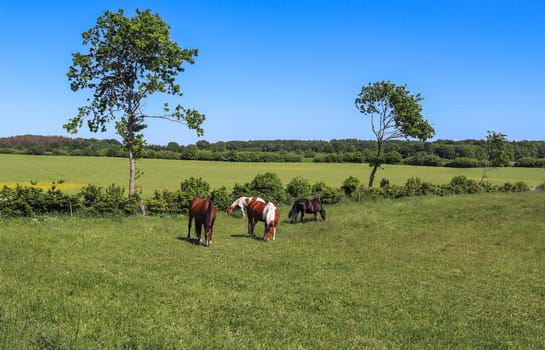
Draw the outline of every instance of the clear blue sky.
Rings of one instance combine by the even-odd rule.
[[[94,26],[105,9],[115,11],[122,8],[132,17],[135,8],[150,9],[161,16],[171,27],[171,37],[183,48],[199,48],[199,57],[178,77],[184,95],[179,101],[167,99],[171,104],[178,103],[206,114],[204,141],[283,139],[324,140],[351,138],[373,139],[369,121],[355,108],[354,101],[362,86],[371,82],[389,80],[423,96],[423,115],[436,129],[435,139],[484,139],[488,129],[504,133],[509,140],[545,140],[545,0],[404,0],[394,1],[338,0],[281,0],[87,1],[30,1],[2,0],[0,4],[1,53],[0,58],[0,137],[29,134],[70,136],[62,127],[85,101],[84,94],[71,92],[66,75],[74,51],[86,52],[81,43],[81,33]],[[149,144],[165,144],[172,141],[187,145],[200,140],[184,126],[155,120],[144,133]],[[117,138],[111,125],[108,133],[91,134],[83,127],[77,137]],[[153,98],[146,103],[145,113],[157,114],[164,99]]]

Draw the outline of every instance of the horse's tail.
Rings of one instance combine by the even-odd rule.
[[[207,231],[209,227],[210,228],[212,220],[213,212],[214,208],[214,204],[212,199],[208,199],[207,201],[208,207],[206,212],[204,226],[205,224],[205,228]]]
[[[264,219],[266,226],[267,230],[275,220],[275,216],[276,208],[273,203],[269,202],[265,207],[264,214]]]

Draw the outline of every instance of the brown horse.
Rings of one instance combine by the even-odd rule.
[[[254,228],[258,221],[261,221],[265,223],[264,237],[265,242],[271,239],[275,240],[276,228],[280,218],[280,211],[272,202],[264,203],[254,197],[246,200],[247,202],[248,232],[250,236],[254,237]]]
[[[201,242],[201,233],[203,225],[205,229],[205,245],[210,247],[212,239],[213,227],[216,216],[216,209],[212,200],[198,197],[194,197],[191,201],[189,207],[189,211],[188,234],[187,239],[190,240],[190,236],[192,221],[195,218],[197,237],[200,244]]]

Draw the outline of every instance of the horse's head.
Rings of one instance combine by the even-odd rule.
[[[324,221],[326,220],[326,212],[324,208],[322,207],[319,211],[321,216]]]
[[[230,206],[226,209],[225,214],[229,216],[231,215],[234,209],[234,206],[230,205],[232,206]]]
[[[296,220],[297,214],[297,208],[296,204],[294,204],[291,209],[289,213],[288,212],[288,217],[291,222],[294,222]]]

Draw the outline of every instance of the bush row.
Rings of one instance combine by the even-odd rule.
[[[64,194],[53,185],[48,190],[18,185],[13,188],[5,186],[0,190],[0,217],[30,216],[51,213],[61,213],[85,215],[131,215],[139,213],[145,207],[145,213],[151,215],[178,214],[187,212],[189,201],[195,196],[212,197],[219,211],[225,210],[232,201],[241,196],[258,196],[277,203],[291,203],[294,199],[302,197],[317,197],[325,204],[334,204],[344,198],[361,200],[365,198],[397,198],[409,196],[467,194],[487,192],[526,192],[531,190],[525,182],[507,183],[500,186],[477,182],[462,176],[454,177],[448,184],[436,185],[422,181],[418,178],[409,178],[404,185],[390,185],[388,179],[382,179],[379,188],[366,189],[356,177],[349,176],[338,189],[321,182],[311,183],[303,177],[295,177],[284,187],[278,176],[273,173],[268,172],[264,174],[259,174],[249,183],[235,184],[231,193],[224,186],[213,190],[204,179],[191,177],[181,182],[179,190],[173,191],[165,189],[156,190],[151,198],[142,199],[138,196],[128,197],[122,187],[113,184],[105,188],[91,184],[84,187],[76,195]],[[545,184],[538,186],[535,190],[544,190]]]
[[[502,185],[493,185],[488,182],[479,182],[469,179],[464,176],[456,176],[447,184],[438,185],[423,181],[418,178],[409,178],[404,185],[389,185],[388,180],[382,179],[380,188],[368,190],[364,193],[369,197],[399,198],[403,197],[433,195],[440,196],[464,194],[488,193],[495,192],[518,192],[541,191],[545,188],[545,183],[535,188],[531,189],[525,182],[521,181],[514,183],[505,183]]]

